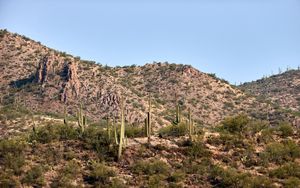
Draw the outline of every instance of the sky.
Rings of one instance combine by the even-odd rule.
[[[155,61],[183,64],[189,64],[203,72],[214,73],[218,76],[227,80],[234,84],[258,79],[266,75],[278,73],[279,67],[284,71],[287,67],[296,68],[300,65],[300,0],[86,0],[82,1],[76,0],[0,0],[0,28],[21,34],[40,42],[49,47],[75,55],[87,60],[91,60],[111,66],[120,66],[136,64],[141,65]]]

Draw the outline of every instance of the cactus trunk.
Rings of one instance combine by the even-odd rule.
[[[107,131],[109,141],[111,138],[111,131],[109,119],[107,116],[107,123],[106,121],[107,127]]]
[[[121,101],[121,123],[120,136],[119,145],[118,156],[118,160],[120,160],[122,154],[122,150],[124,141],[125,129],[124,114],[124,100],[122,96]]]
[[[188,112],[188,116],[189,120],[188,121],[188,125],[189,137],[192,141],[193,129],[193,124],[192,119],[191,110],[189,107]]]
[[[81,104],[77,114],[78,118],[78,124],[81,130],[82,135],[84,133],[87,122],[86,116],[84,114],[83,116],[82,104]]]
[[[64,125],[68,125],[67,118],[67,111],[65,106],[64,108]]]
[[[145,120],[145,127],[146,135],[148,138],[148,144],[150,144],[151,136],[152,132],[152,129],[151,124],[152,126],[151,117],[151,113],[152,109],[151,104],[151,98],[149,95],[149,102],[148,100],[149,108],[147,114],[147,116]]]

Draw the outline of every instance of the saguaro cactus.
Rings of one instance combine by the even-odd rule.
[[[87,116],[83,115],[82,104],[81,104],[77,114],[78,120],[78,124],[81,129],[81,133],[84,133],[86,125],[86,117]]]
[[[115,143],[118,145],[119,144],[117,130],[117,124],[115,124],[115,118],[112,123],[112,127],[114,128],[114,133]]]
[[[108,138],[110,141],[111,137],[111,130],[109,118],[108,116],[106,120],[107,130]]]
[[[146,119],[145,120],[145,129],[146,135],[148,138],[148,143],[150,143],[151,136],[152,132],[152,128],[151,115],[152,107],[151,98],[149,95],[149,100],[148,102],[149,106]]]
[[[124,100],[122,95],[121,100],[121,123],[120,136],[119,145],[118,156],[118,160],[120,160],[122,153],[123,144],[125,140],[124,141],[125,136],[124,138],[125,134],[125,129],[124,114]]]
[[[176,108],[176,124],[179,124],[181,121],[181,115],[179,103],[177,103]]]
[[[64,107],[64,125],[68,125],[67,118],[67,110],[65,105]]]
[[[189,107],[188,112],[188,128],[189,138],[192,139],[193,131],[194,131],[192,117],[191,113],[191,109]]]

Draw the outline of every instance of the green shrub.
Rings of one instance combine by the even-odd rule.
[[[10,139],[6,140],[2,139],[4,140],[0,140],[0,162],[1,166],[5,169],[9,169],[13,171],[15,175],[16,174],[20,174],[22,172],[22,168],[25,163],[25,159],[24,150],[25,150],[27,145],[24,141],[16,139]]]
[[[240,172],[234,169],[230,168],[224,169],[221,167],[216,166],[212,168],[211,173],[209,178],[211,182],[214,187],[254,187],[269,188],[274,187],[269,179],[265,177],[261,176],[254,176],[250,174]]]
[[[128,125],[127,127],[126,125],[125,134],[128,138],[130,138],[143,137],[145,134],[144,128],[143,127]]]
[[[170,125],[166,127],[161,128],[159,131],[159,135],[160,137],[173,136],[184,136],[186,133],[186,129],[187,127],[185,123],[181,123],[177,125]]]
[[[248,136],[253,136],[257,133],[263,130],[268,128],[269,127],[269,123],[268,121],[256,120],[251,120],[251,122],[250,120],[245,128],[244,126],[244,132],[245,132],[250,135]]]
[[[274,128],[266,128],[261,131],[261,135],[259,136],[257,141],[259,142],[257,143],[268,143],[274,140],[273,137],[275,130]]]
[[[185,178],[186,174],[184,172],[180,171],[175,171],[177,172],[173,172],[167,179],[169,182],[173,182],[177,183],[183,181]]]
[[[149,178],[147,187],[151,188],[155,188],[166,187],[166,183],[163,181],[167,178],[164,175],[160,174],[152,174],[154,175],[150,175]]]
[[[183,166],[184,170],[187,174],[198,174],[203,175],[209,172],[211,168],[212,164],[212,162],[210,158],[202,158],[200,162],[193,160],[187,160],[183,162]]]
[[[9,104],[10,105],[5,105],[4,107],[0,108],[0,113],[2,117],[2,119],[10,120],[14,120],[18,118],[24,117],[24,115],[28,115],[30,113],[25,107],[21,106],[17,106],[10,104],[11,103],[13,103],[13,101],[10,101]],[[5,99],[8,100],[10,99]],[[12,100],[14,100],[13,98]]]
[[[164,162],[159,160],[155,160],[151,162],[147,161],[139,161],[134,164],[132,168],[133,173],[138,174],[151,175],[160,174],[164,175],[168,175],[169,171],[170,170],[168,165]]]
[[[59,138],[59,136],[57,128],[53,125],[47,124],[49,125],[47,125],[43,127],[36,128],[36,131],[33,131],[30,136],[30,141],[36,140],[37,142],[45,144],[46,143],[53,142],[51,141],[58,140]]]
[[[89,176],[88,178],[88,182],[91,183],[96,186],[100,186],[111,184],[110,178],[115,176],[116,175],[115,171],[111,168],[102,163],[100,163],[94,162],[91,167],[91,171]]]
[[[240,135],[224,133],[221,133],[219,137],[212,137],[208,138],[207,142],[212,145],[217,146],[221,145],[224,146],[225,151],[227,151],[234,148],[245,148],[246,146],[248,147]]]
[[[33,186],[34,187],[41,187],[45,185],[45,182],[43,174],[44,173],[42,168],[39,166],[35,166],[31,168],[31,169],[27,171],[24,177],[23,177],[21,182],[24,184]]]
[[[62,124],[57,127],[59,132],[59,139],[62,140],[73,140],[78,139],[80,134],[79,135],[79,130],[71,126]]]
[[[223,129],[226,130],[231,133],[241,133],[245,128],[249,122],[250,121],[248,117],[246,115],[242,114],[239,115],[231,117],[228,117],[223,120],[221,124]]]
[[[0,172],[0,187],[3,188],[8,188],[21,187],[19,180],[14,176],[15,175],[9,172],[1,171]]]
[[[227,169],[226,170],[221,167],[216,166],[214,167],[213,167],[210,174],[210,178],[209,178],[213,186],[220,187],[239,187],[239,185],[240,179],[244,178],[244,173],[243,175],[238,173],[238,172],[233,169],[229,168]]]
[[[101,159],[104,159],[117,156],[117,152],[116,145],[114,145],[113,138],[109,139],[107,133],[107,131],[96,127],[88,127],[85,131],[82,137],[83,143],[84,141],[84,146],[86,149],[90,149],[95,150]]]
[[[281,164],[287,161],[292,161],[300,156],[300,148],[295,142],[291,140],[287,140],[282,143],[274,142],[267,145],[266,149],[261,155],[262,159],[266,162],[274,162],[280,164]]]
[[[81,173],[81,169],[80,165],[74,160],[70,160],[59,172],[59,175],[57,179],[53,182],[52,181],[51,187],[71,187],[69,188],[75,187],[73,184],[73,183],[78,177]]]
[[[287,188],[299,188],[300,186],[300,179],[295,177],[292,177],[288,178],[288,179],[284,181],[284,187]]]
[[[295,177],[300,178],[300,165],[296,163],[292,162],[290,162],[283,165],[284,166],[278,167],[278,168],[271,171],[270,174],[271,177],[274,177],[282,179],[286,179],[290,177]]]
[[[193,142],[191,146],[187,147],[186,152],[188,156],[194,159],[204,157],[209,157],[211,154],[204,144],[199,142]]]
[[[285,137],[292,136],[294,131],[292,125],[290,123],[286,122],[280,122],[279,124],[278,131],[280,131],[282,137],[287,138]]]
[[[272,181],[268,178],[263,176],[253,176],[248,174],[241,182],[241,186],[239,187],[252,188],[274,188],[277,186],[274,186]]]
[[[34,132],[33,130],[30,135],[29,140],[32,142],[34,140],[40,143],[44,143],[42,144],[48,143],[59,140],[71,140],[79,138],[79,131],[76,129],[70,126],[62,124],[48,124],[45,126],[36,128]]]

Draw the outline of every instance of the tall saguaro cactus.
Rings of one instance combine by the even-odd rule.
[[[109,118],[108,116],[106,120],[107,130],[108,138],[110,141],[111,137],[111,130]]]
[[[180,107],[177,94],[177,90],[175,94],[175,99],[176,113],[176,117],[174,122],[173,120],[173,124],[175,125],[178,125],[181,121],[181,116]]]
[[[86,116],[83,115],[82,104],[81,104],[77,114],[78,120],[78,124],[81,130],[81,133],[84,133],[86,125]]]
[[[148,102],[149,106],[146,119],[145,120],[145,129],[146,135],[148,138],[148,143],[150,143],[151,136],[152,132],[152,128],[151,115],[152,107],[151,98],[149,95],[149,100]]]
[[[67,110],[65,105],[64,107],[64,125],[68,125],[67,118]]]
[[[188,110],[188,128],[189,138],[192,139],[192,137],[194,130],[192,118],[191,111],[190,107]]]
[[[122,153],[123,144],[125,140],[124,141],[125,135],[125,128],[124,113],[124,99],[122,95],[121,100],[121,123],[120,136],[119,145],[118,156],[118,160],[120,160]]]
[[[179,124],[181,121],[181,116],[179,103],[177,101],[176,108],[176,124]]]
[[[117,144],[119,144],[117,130],[117,124],[115,124],[115,119],[113,119],[112,126],[114,128],[114,132],[115,144],[119,145]]]

